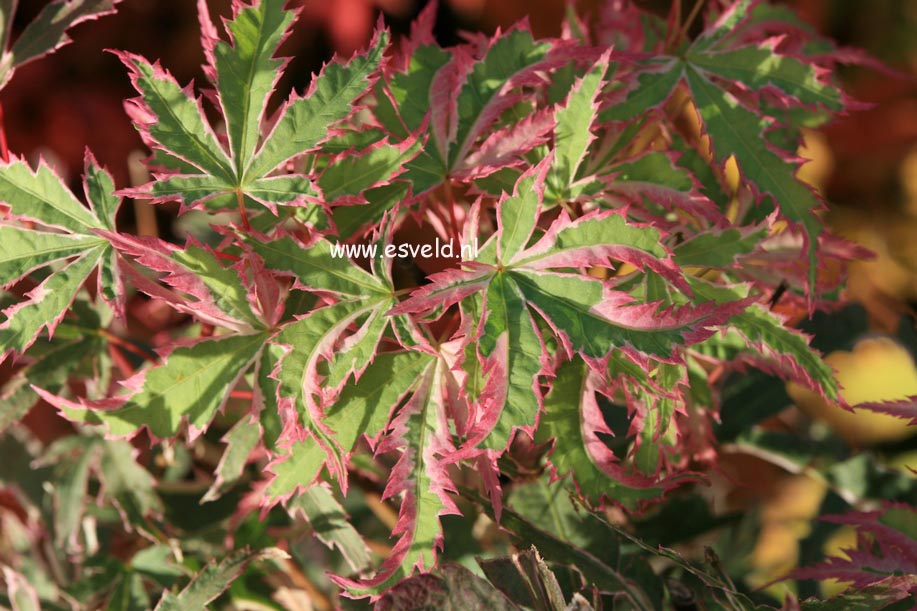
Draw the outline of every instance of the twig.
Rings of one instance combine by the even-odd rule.
[[[677,32],[674,44],[676,44],[687,37],[688,31],[705,3],[705,0],[696,0],[694,5],[686,20],[681,26]],[[680,8],[680,0],[678,4]]]
[[[111,344],[120,348],[145,360],[151,360],[155,362],[160,359],[155,353],[143,350],[134,344],[114,334],[106,329],[98,329],[97,333]]]

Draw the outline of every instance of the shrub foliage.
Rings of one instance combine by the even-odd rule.
[[[6,595],[14,609],[48,608],[189,609],[249,599],[282,606],[268,586],[291,574],[330,585],[319,570],[290,568],[298,560],[323,554],[334,585],[350,597],[378,599],[381,608],[413,608],[419,592],[437,609],[464,599],[491,608],[656,608],[694,601],[749,610],[760,603],[710,549],[705,564],[659,546],[644,516],[674,516],[690,505],[698,523],[681,525],[686,537],[720,525],[694,493],[729,436],[718,434],[726,373],[742,368],[751,377],[792,381],[832,401],[840,400],[831,369],[787,317],[823,309],[838,298],[843,264],[859,251],[823,230],[821,196],[797,178],[802,130],[818,127],[851,106],[832,76],[844,56],[781,7],[741,0],[723,10],[707,7],[701,34],[688,37],[695,16],[665,20],[616,1],[588,18],[569,10],[561,38],[538,40],[524,24],[445,49],[433,39],[434,7],[425,8],[407,37],[396,42],[382,24],[364,52],[328,63],[304,93],[275,90],[288,61],[276,55],[297,15],[283,0],[236,1],[222,32],[199,1],[205,81],[199,88],[177,82],[165,66],[129,52],[117,52],[138,94],[124,105],[149,150],[150,183],[121,189],[88,152],[80,190],[74,193],[49,164],[11,156],[0,167],[0,284],[12,288],[0,319],[0,352],[18,368],[3,390],[4,455],[18,455],[3,478],[21,476],[29,459],[52,484],[47,491],[24,480],[15,491],[16,506],[41,508],[11,540],[17,552],[4,568]],[[859,513],[865,547],[849,563],[831,562],[803,577],[853,576],[855,596],[874,610],[906,598],[916,583],[898,567],[902,556],[914,567],[913,510],[899,502],[893,526]],[[66,26],[113,10],[115,2],[55,2],[9,46],[11,2],[0,2],[0,26],[4,26],[3,84],[16,66],[64,43]],[[178,203],[194,228],[182,244],[124,231],[117,220],[122,198]],[[481,510],[510,534],[522,553],[482,559],[476,573],[441,562]],[[41,397],[74,424],[74,433],[38,450],[17,422]],[[132,334],[138,308],[164,305],[175,311],[173,328],[151,339]],[[287,542],[271,530],[305,525],[334,552]],[[751,428],[760,415],[750,403],[743,421],[745,443],[765,445]],[[220,433],[225,446],[219,459],[202,461],[195,448],[211,447]]]

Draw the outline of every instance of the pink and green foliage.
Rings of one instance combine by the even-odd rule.
[[[847,558],[834,556],[817,565],[795,570],[794,577],[806,579],[818,579],[831,578],[850,582],[856,587],[866,587],[886,580],[904,595],[917,587],[917,533],[915,529],[917,514],[913,507],[898,503],[884,503],[881,509],[869,512],[851,512],[845,515],[823,516],[824,520],[839,524],[855,526],[857,533],[857,548],[841,550]]]
[[[41,11],[14,40],[11,39],[12,27],[17,10],[18,0],[1,0],[0,5],[0,89],[7,85],[17,68],[51,53],[70,42],[68,29],[82,22],[115,12],[116,6],[121,0],[55,0],[47,4]]]
[[[593,28],[570,12],[563,38],[536,40],[525,24],[446,49],[434,42],[432,5],[397,46],[382,24],[364,52],[328,63],[303,94],[275,91],[287,62],[276,54],[297,15],[283,0],[236,1],[221,33],[205,0],[198,0],[207,82],[199,89],[181,85],[163,66],[128,52],[118,52],[138,93],[125,107],[150,151],[151,182],[121,191],[87,153],[83,203],[44,162],[35,171],[18,157],[0,165],[0,278],[4,287],[30,276],[43,280],[0,316],[0,354],[26,364],[0,418],[7,427],[41,396],[86,433],[61,493],[74,498],[56,533],[77,549],[88,484],[96,475],[125,518],[163,547],[161,500],[126,440],[193,441],[217,423],[227,445],[203,502],[224,497],[253,463],[265,467],[238,502],[234,523],[283,508],[307,518],[320,538],[347,558],[332,580],[355,597],[377,597],[402,580],[439,566],[446,517],[474,510],[468,499],[488,506],[494,519],[554,564],[574,564],[594,592],[617,593],[634,608],[654,605],[663,581],[644,582],[653,553],[675,563],[709,588],[710,601],[755,608],[720,569],[699,569],[669,551],[640,543],[640,559],[615,544],[615,558],[601,556],[518,513],[521,492],[507,493],[515,450],[529,447],[552,481],[538,484],[571,508],[564,518],[619,538],[631,536],[606,522],[601,510],[616,507],[636,516],[701,479],[715,451],[721,373],[750,366],[835,400],[839,389],[819,353],[768,304],[782,280],[783,302],[808,313],[832,303],[838,292],[825,267],[849,252],[821,226],[821,197],[796,177],[801,128],[821,125],[850,106],[831,76],[837,60],[823,40],[809,46],[783,12],[763,3],[740,0],[721,12],[710,8],[702,33],[691,41],[679,25],[610,3]],[[133,351],[146,359],[135,373],[118,380],[108,353],[127,343],[125,302],[139,295],[170,306],[188,322],[154,352],[137,341]],[[204,215],[215,224],[181,244],[123,233],[114,221],[122,197],[180,203],[182,213]],[[478,251],[428,266],[407,262],[423,280],[405,283],[392,258],[339,256],[340,245],[397,247],[408,223],[420,224],[433,241],[480,245]],[[369,483],[379,483],[382,501],[400,505],[391,554],[377,564],[340,504]],[[207,567],[178,595],[174,587],[156,609],[209,603],[253,560],[281,552],[239,553]],[[159,573],[141,568],[120,573],[116,594],[132,597],[148,578],[169,589],[186,573],[161,558]],[[513,568],[554,597],[558,581],[536,552]],[[112,8],[115,2],[55,3],[71,24]],[[856,566],[889,569],[898,552],[914,555],[860,520],[877,537],[882,565]],[[24,33],[0,64],[15,66],[39,54]],[[37,596],[13,569],[6,570],[9,596]],[[803,570],[805,577],[839,576],[853,561]],[[732,193],[724,171],[730,157],[740,170],[740,187]],[[453,586],[473,578],[450,569],[444,574]],[[130,484],[112,473],[116,465],[135,471]],[[16,3],[0,1],[0,28]],[[65,447],[44,459],[50,465],[74,449]],[[609,424],[614,409],[624,414],[624,428]],[[856,575],[856,587],[880,581]]]

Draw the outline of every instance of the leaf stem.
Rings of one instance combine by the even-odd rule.
[[[124,377],[130,377],[135,373],[135,369],[118,346],[110,343],[108,347],[111,358],[118,369]]]
[[[296,587],[302,591],[306,592],[309,599],[319,611],[329,610],[334,608],[331,599],[320,590],[309,578],[292,559],[287,559],[282,561],[284,568],[284,573]]]
[[[159,360],[159,357],[153,353],[143,350],[134,344],[112,333],[106,329],[97,329],[98,334],[111,344],[145,360],[151,360],[155,362]]]
[[[234,262],[238,262],[241,258],[241,257],[227,253],[219,251],[214,251],[214,255],[218,258],[229,261]]]
[[[677,32],[674,44],[678,44],[683,39],[687,37],[688,31],[701,10],[705,4],[705,0],[695,0],[694,6],[692,8],[686,19]],[[680,1],[679,3],[678,2],[680,8]]]
[[[0,159],[4,163],[9,163],[9,153],[7,140],[4,126],[2,105],[0,105]]]
[[[670,20],[670,24],[674,27],[679,29],[674,30],[674,37],[672,37],[672,31],[667,32],[665,43],[667,48],[675,47],[679,39],[682,14],[682,0],[674,0],[672,4],[671,13],[673,13]]]
[[[398,289],[393,291],[392,294],[393,297],[397,297],[408,294],[413,292],[418,287],[408,287],[406,288]]]
[[[654,139],[661,134],[661,130],[658,122],[653,122],[642,129],[637,135],[628,147],[629,149],[628,156],[636,156],[646,151],[651,145]]]
[[[447,177],[444,183],[444,190],[446,198],[446,204],[453,233],[453,237],[457,240],[459,240],[461,236],[460,230],[454,211],[455,203],[451,183],[451,179]]]
[[[397,525],[398,519],[398,513],[386,503],[376,491],[364,490],[364,498],[367,506],[370,510],[387,528],[392,529]]]
[[[237,203],[243,226],[245,230],[250,232],[252,229],[247,214],[244,203],[244,197],[241,189],[237,189],[236,192]]]

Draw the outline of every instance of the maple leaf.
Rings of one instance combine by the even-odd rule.
[[[678,57],[656,57],[645,60],[627,92],[613,100],[600,115],[601,120],[630,120],[651,108],[663,105],[681,82],[686,84],[705,130],[711,138],[716,161],[721,165],[730,157],[734,157],[743,176],[760,196],[759,209],[750,215],[761,220],[773,211],[796,227],[802,227],[808,264],[808,290],[811,295],[815,293],[818,239],[823,226],[815,214],[824,207],[817,194],[794,176],[800,160],[768,143],[768,131],[775,120],[760,108],[751,94],[775,91],[784,107],[820,108],[836,113],[844,108],[844,98],[839,91],[824,81],[824,70],[807,58],[789,56],[777,52],[772,41],[751,45],[736,43],[733,34],[739,24],[749,18],[752,0],[740,0],[731,6]],[[744,91],[731,87],[729,83],[737,83]]]
[[[626,153],[633,143],[631,139],[643,126],[640,121],[620,130],[610,129],[600,110],[603,89],[608,85],[611,62],[617,56],[607,49],[572,85],[563,102],[556,107],[553,140],[554,161],[545,181],[545,205],[560,205],[572,202],[582,202],[585,206],[599,203],[606,208],[619,209],[627,205],[630,218],[651,222],[661,228],[676,227],[681,220],[689,215],[718,227],[725,227],[730,222],[713,202],[699,194],[701,186],[691,173],[678,165],[679,155],[654,151],[635,155]]]
[[[754,304],[729,318],[727,326],[739,334],[743,351],[748,353],[748,360],[767,369],[780,371],[784,377],[791,379],[811,389],[831,401],[839,400],[838,387],[831,368],[816,351],[809,346],[809,338],[799,331],[788,327],[781,319],[758,304]],[[747,287],[716,285],[696,279],[691,281],[692,288],[698,295],[722,303],[733,302],[748,295]]]
[[[233,552],[219,562],[208,562],[184,589],[177,593],[166,590],[154,611],[176,611],[195,608],[202,609],[226,590],[235,579],[241,575],[250,563],[261,560],[285,560],[290,556],[278,548],[270,548],[254,551],[244,548]]]
[[[731,228],[710,230],[699,233],[676,245],[673,249],[676,262],[683,268],[703,268],[726,269],[733,267],[742,258],[756,251],[767,233],[766,229],[755,227],[745,229]]]
[[[353,451],[362,436],[375,440],[390,421],[391,413],[409,391],[429,361],[429,354],[419,352],[378,353],[355,383],[345,385],[332,404],[325,406],[322,418],[323,428],[346,455]],[[269,504],[287,500],[299,490],[305,490],[313,481],[325,463],[329,461],[328,451],[313,435],[291,442],[287,451],[279,455],[268,468],[275,475],[269,481],[265,493]],[[399,372],[393,377],[392,372]]]
[[[329,547],[335,547],[339,549],[353,571],[362,571],[369,567],[371,560],[368,548],[358,532],[351,523],[343,508],[328,487],[316,484],[291,501],[288,506],[291,515],[303,514],[315,530],[319,539]]]
[[[56,0],[45,5],[41,11],[21,32],[10,47],[10,38],[17,6],[17,0],[4,0],[0,5],[0,90],[8,83],[17,68],[53,52],[72,41],[66,32],[72,27],[80,23],[114,13],[116,5],[122,0]]]
[[[550,124],[540,119],[535,123],[528,123],[513,140],[517,145],[503,149],[499,154],[474,152],[478,140],[484,136],[505,110],[527,98],[524,93],[511,91],[521,86],[538,80],[537,72],[557,65],[560,61],[553,53],[552,42],[536,41],[526,28],[520,27],[476,45],[472,43],[457,47],[448,52],[433,44],[431,13],[412,33],[411,54],[402,70],[386,70],[384,83],[377,87],[378,104],[375,115],[380,124],[393,135],[405,137],[419,128],[428,119],[428,137],[422,152],[407,164],[404,176],[413,186],[413,194],[418,197],[451,179],[484,176],[518,160],[519,154],[535,146]],[[499,139],[504,146],[508,143],[505,132]],[[486,157],[490,161],[485,165],[480,162]]]
[[[422,373],[413,379],[409,397],[392,420],[389,431],[377,448],[377,453],[399,450],[401,454],[391,473],[382,498],[386,499],[402,495],[399,519],[392,534],[400,538],[374,578],[357,581],[338,577],[333,579],[357,596],[376,595],[413,573],[415,567],[427,572],[435,566],[437,548],[441,548],[443,539],[440,515],[460,513],[448,493],[455,492],[454,485],[448,475],[443,458],[454,451],[447,421],[451,404],[458,399],[459,387],[446,357],[428,356]]]
[[[405,338],[416,336],[422,344],[428,342],[407,316],[385,316],[397,302],[391,276],[391,260],[373,262],[374,273],[367,272],[345,257],[333,255],[334,246],[320,238],[304,249],[288,236],[271,242],[251,241],[249,245],[276,274],[293,275],[299,287],[328,296],[334,303],[313,310],[282,327],[272,341],[282,352],[274,362],[272,375],[277,381],[275,389],[277,406],[287,417],[282,440],[310,448],[321,447],[325,452],[325,460],[310,461],[314,468],[304,469],[303,474],[316,473],[324,461],[338,475],[342,488],[346,489],[347,479],[341,461],[348,459],[363,434],[373,437],[388,422],[383,411],[372,415],[364,413],[370,407],[361,394],[370,384],[374,395],[399,396],[406,391],[398,380],[389,380],[392,365],[417,374],[419,352],[392,357],[387,353],[377,354],[381,340],[388,333]],[[284,486],[272,482],[265,503],[272,504],[289,496],[298,486],[310,483],[307,476]],[[349,412],[339,412],[343,405],[364,415],[352,421]],[[389,245],[390,234],[385,232],[376,246]],[[285,468],[285,458],[275,463],[279,469]]]
[[[857,548],[841,550],[846,557],[832,556],[820,564],[795,569],[788,577],[798,579],[835,579],[846,582],[851,582],[854,587],[861,588],[884,580],[890,577],[917,573],[917,531],[914,527],[917,510],[912,506],[902,503],[884,502],[881,511],[853,512],[841,515],[822,516],[823,521],[854,526],[857,531]],[[917,582],[903,583],[909,594],[917,593]]]
[[[350,149],[330,161],[317,180],[324,203],[330,206],[337,205],[370,204],[368,191],[376,192],[379,188],[387,185],[404,170],[405,164],[419,153],[422,144],[414,135],[399,143],[390,145],[385,139],[373,144],[356,154]]]
[[[114,229],[114,219],[120,200],[112,195],[114,188],[110,175],[87,153],[83,185],[89,207],[84,206],[67,188],[53,170],[42,161],[34,173],[24,161],[16,159],[0,166],[0,205],[6,208],[6,218],[0,222],[0,286],[8,286],[38,269],[66,261],[65,265],[51,274],[27,294],[27,299],[5,309],[0,327],[0,361],[15,353],[21,354],[34,343],[44,328],[51,335],[67,312],[85,280],[97,269],[101,296],[116,313],[123,315],[123,295],[116,256],[111,246],[98,232]],[[24,223],[38,224],[36,229]]]
[[[74,401],[57,396],[38,388],[34,389],[46,400],[61,409],[65,417],[77,422],[104,426],[109,436],[121,438],[134,436],[145,427],[156,438],[175,437],[186,423],[189,435],[193,439],[207,429],[216,413],[224,406],[230,394],[242,376],[258,358],[269,336],[266,332],[217,337],[175,347],[167,354],[162,355],[163,363],[140,371],[121,383],[126,393],[97,401],[81,399]]]
[[[556,441],[549,460],[557,477],[571,475],[580,494],[595,503],[601,502],[603,498],[632,509],[650,500],[658,498],[671,483],[660,484],[656,478],[628,471],[600,439],[599,434],[610,434],[595,399],[594,379],[590,385],[590,373],[582,359],[566,362],[558,369],[552,388],[544,403],[545,413],[541,418],[535,438],[538,442]]]
[[[305,96],[293,94],[270,121],[266,117],[267,103],[287,61],[273,57],[295,18],[295,12],[284,9],[285,0],[263,0],[249,6],[238,0],[233,2],[233,18],[226,23],[230,42],[221,41],[210,19],[205,0],[198,1],[207,64],[204,69],[216,88],[216,100],[226,125],[228,147],[224,147],[189,88],[182,88],[168,72],[137,55],[126,53],[117,54],[130,70],[132,83],[141,95],[126,106],[148,147],[159,152],[154,162],[166,171],[146,186],[128,191],[131,195],[156,201],[179,200],[184,208],[205,205],[211,209],[246,209],[253,201],[275,212],[277,204],[296,205],[319,198],[312,181],[303,174],[286,174],[286,165],[294,158],[316,150],[329,136],[331,126],[351,114],[355,100],[369,88],[373,74],[380,64],[388,41],[388,33],[380,30],[367,53],[357,55],[348,63],[330,62],[314,80]],[[391,174],[399,168],[401,157],[397,157],[388,165]]]
[[[320,402],[314,397],[336,391],[351,373],[360,374],[370,362],[382,335],[390,323],[383,314],[395,304],[394,289],[389,278],[376,276],[354,265],[348,258],[334,255],[332,243],[320,238],[304,249],[288,236],[271,242],[250,241],[249,246],[264,260],[266,267],[278,273],[292,274],[302,288],[335,296],[337,302],[316,310],[283,327],[276,340],[278,344],[289,346],[290,350],[283,358],[278,375],[281,396],[294,398],[296,409],[304,416],[317,414]],[[319,385],[318,362],[325,359],[332,360],[329,381]],[[338,343],[354,323],[358,328],[343,347]]]
[[[63,391],[69,379],[86,378],[91,382],[94,376],[105,377],[108,369],[104,356],[107,347],[104,339],[87,333],[74,332],[58,329],[53,340],[35,342],[18,362],[25,365],[0,387],[0,432],[4,431],[26,415],[39,398],[32,389],[33,385],[59,393]],[[92,320],[76,322],[85,328],[91,328]]]
[[[125,441],[106,441],[100,436],[88,435],[64,437],[49,445],[35,463],[40,467],[54,465],[62,477],[54,499],[58,511],[55,516],[55,544],[76,553],[81,550],[79,531],[87,509],[88,489],[91,476],[95,476],[102,486],[96,500],[110,499],[118,510],[125,525],[129,524],[126,513],[130,511],[142,516],[153,514],[161,516],[163,505],[155,490],[152,476],[137,463],[138,452]]]
[[[678,358],[678,347],[709,337],[708,327],[724,322],[735,308],[711,305],[668,307],[661,303],[637,303],[629,294],[615,290],[596,278],[553,270],[594,265],[610,266],[613,259],[653,270],[677,286],[687,286],[655,228],[630,224],[614,211],[590,214],[573,221],[563,212],[538,239],[534,236],[540,212],[544,178],[551,162],[550,157],[518,179],[514,195],[503,197],[498,206],[498,230],[464,270],[451,270],[431,276],[432,283],[419,289],[390,312],[394,314],[426,312],[481,296],[484,302],[475,339],[485,381],[479,408],[471,417],[466,452],[476,449],[504,450],[514,428],[532,431],[540,401],[537,377],[548,370],[539,318],[547,322],[549,334],[557,338],[568,354],[579,353],[601,371],[613,347],[632,355],[652,355],[664,361]]]
[[[458,512],[447,493],[454,491],[446,475],[444,458],[454,451],[446,420],[454,417],[453,405],[459,398],[459,387],[446,357],[419,351],[379,353],[356,382],[346,386],[324,413],[324,424],[338,444],[350,451],[361,437],[382,438],[375,446],[377,453],[398,451],[402,454],[389,476],[383,499],[402,495],[400,519],[392,535],[401,536],[392,553],[374,578],[366,580],[333,579],[356,595],[375,595],[412,573],[415,566],[427,571],[435,565],[434,549],[442,544],[441,514]],[[268,466],[273,475],[265,490],[272,503],[283,499],[291,509],[297,507],[299,496],[290,500],[298,491],[314,490],[310,485],[328,459],[326,450],[313,436],[290,445],[288,452]]]
[[[136,257],[136,262],[153,271],[166,273],[161,280],[175,290],[168,290],[130,266],[126,266],[125,270],[135,288],[153,297],[167,302],[177,311],[191,315],[203,322],[238,332],[245,332],[267,328],[270,314],[262,304],[255,302],[256,288],[235,269],[226,269],[212,251],[190,239],[183,249],[157,238],[132,236],[108,231],[100,231],[99,235],[105,237],[122,255]]]
[[[332,256],[330,243],[321,239],[306,250],[288,237],[269,242],[251,241],[249,245],[275,273],[293,274],[303,287],[336,296],[335,304],[313,310],[300,318],[273,326],[251,309],[252,294],[234,270],[224,268],[209,250],[191,243],[183,249],[153,239],[106,234],[117,248],[152,269],[168,273],[162,280],[176,289],[174,294],[138,274],[134,280],[138,288],[184,312],[234,332],[189,344],[180,342],[162,354],[163,362],[149,367],[121,384],[129,392],[99,401],[69,400],[39,389],[45,399],[64,410],[67,417],[75,421],[105,425],[110,436],[132,436],[145,427],[157,438],[174,437],[186,422],[192,438],[205,429],[243,375],[254,367],[258,410],[296,414],[297,424],[288,423],[281,436],[286,444],[317,442],[323,450],[312,475],[327,461],[346,485],[340,454],[349,455],[363,431],[348,436],[345,430],[332,433],[339,421],[323,414],[323,407],[338,393],[351,374],[359,378],[372,361],[376,347],[391,320],[383,314],[396,304],[390,279],[384,271],[381,279],[362,270],[347,259]],[[268,499],[273,503],[295,490],[273,484]],[[327,379],[318,373],[321,362],[329,364]],[[300,480],[308,483],[308,469],[302,469]],[[347,387],[339,400],[350,401]]]
[[[263,435],[260,424],[241,417],[221,439],[227,446],[215,471],[215,478],[213,483],[201,499],[202,503],[216,500],[234,484],[240,479],[250,456],[257,446]]]
[[[576,182],[581,167],[585,161],[595,136],[592,131],[598,108],[597,99],[604,83],[605,75],[609,68],[610,58],[610,51],[606,51],[602,56],[575,85],[567,97],[565,105],[556,111],[556,124],[554,138],[554,162],[547,178],[547,185],[555,194],[556,199],[575,200],[574,193],[556,193],[561,188],[565,190]]]
[[[3,575],[7,593],[12,602],[19,608],[26,609],[40,609],[39,597],[35,588],[27,577],[15,571],[10,567],[4,564],[3,569]]]
[[[917,394],[898,401],[868,402],[857,404],[857,408],[884,414],[907,420],[909,425],[913,426],[917,425]]]

